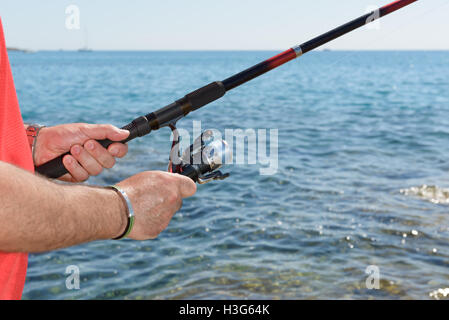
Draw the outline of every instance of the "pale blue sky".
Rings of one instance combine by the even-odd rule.
[[[85,30],[87,26],[89,47],[98,50],[273,50],[284,49],[303,42],[332,28],[364,14],[369,6],[382,6],[392,0],[230,0],[223,1],[188,0],[129,0],[125,1],[107,0],[0,0],[0,11],[6,35],[7,45],[35,50],[79,49],[85,42]],[[333,42],[325,47],[333,49],[449,49],[449,0],[422,0],[381,20],[380,29],[361,29]],[[81,31],[67,30],[65,26],[66,15],[65,10],[69,4],[77,5],[80,9]]]

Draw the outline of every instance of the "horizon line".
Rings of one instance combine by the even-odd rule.
[[[41,52],[104,52],[281,52],[286,50],[284,49],[96,49],[88,48],[88,50],[80,49],[30,49],[14,47],[7,47],[7,51],[26,52],[30,53]],[[310,52],[437,52],[435,51],[442,52],[449,51],[449,48],[445,49],[374,49],[340,49],[324,48],[322,49],[314,50]]]

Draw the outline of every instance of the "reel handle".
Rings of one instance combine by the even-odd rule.
[[[200,173],[196,170],[194,166],[190,165],[188,165],[183,167],[183,171],[178,174],[180,174],[190,178],[196,183],[198,183],[199,175],[202,173]]]
[[[204,165],[186,165],[182,167],[182,172],[177,172],[180,174],[188,177],[192,179],[195,183],[204,184],[210,182],[214,180],[223,180],[229,176],[229,172],[224,174],[219,170],[215,170],[211,171],[208,165],[202,164]]]

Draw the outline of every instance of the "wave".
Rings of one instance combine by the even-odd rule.
[[[449,204],[449,189],[442,188],[437,186],[422,185],[422,186],[407,188],[409,189],[401,189],[399,192],[407,196],[413,196],[437,204]]]

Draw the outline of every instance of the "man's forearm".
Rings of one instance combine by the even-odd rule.
[[[41,252],[96,240],[112,238],[121,234],[126,225],[125,206],[122,200],[113,190],[79,185],[62,185],[34,175],[21,169],[0,161],[0,251],[17,252]]]

